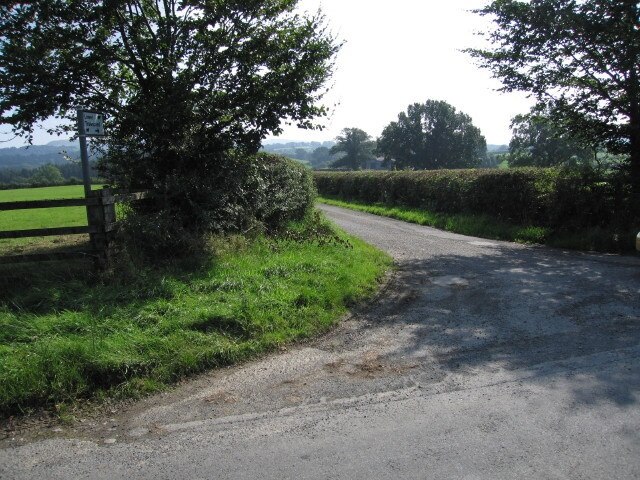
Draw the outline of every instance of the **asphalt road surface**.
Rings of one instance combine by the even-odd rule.
[[[102,418],[90,418],[73,425],[38,433],[41,439],[13,439],[0,450],[0,477],[49,479],[90,478],[162,479],[189,478],[395,479],[400,478],[486,479],[594,478],[640,479],[640,260],[636,257],[586,254],[477,239],[332,207],[323,207],[329,217],[343,228],[392,254],[399,266],[375,301],[356,310],[339,328],[323,338],[247,364],[202,375],[165,394],[155,396]]]

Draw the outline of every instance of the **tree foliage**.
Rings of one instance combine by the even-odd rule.
[[[320,146],[313,151],[311,155],[311,165],[315,168],[319,168],[324,167],[330,163],[332,158],[330,148],[324,146]]]
[[[369,134],[362,130],[357,128],[345,128],[336,139],[336,144],[331,149],[329,153],[333,155],[340,154],[344,154],[340,158],[334,161],[332,167],[345,167],[351,170],[359,170],[363,168],[365,162],[374,158],[373,152],[375,145]]]
[[[64,178],[61,173],[59,169],[55,166],[51,164],[47,164],[39,167],[34,171],[31,180],[33,183],[45,185],[46,184],[53,185],[60,184],[64,182]]]
[[[556,126],[546,113],[533,108],[530,113],[514,117],[511,124],[512,136],[509,146],[509,153],[508,160],[510,166],[531,166],[546,167],[558,165],[565,165],[588,164],[594,157],[595,148],[587,146],[573,138]]]
[[[378,141],[377,151],[384,156],[387,163],[392,163],[395,168],[402,169],[410,168],[420,169],[465,168],[478,166],[486,155],[486,142],[479,129],[474,126],[470,117],[444,101],[429,100],[425,103],[409,105],[406,113],[401,111],[397,121],[390,123],[383,131]]]
[[[222,153],[232,148],[255,153],[266,134],[281,132],[281,118],[307,128],[314,128],[314,118],[325,114],[325,108],[318,104],[333,67],[333,60],[339,46],[327,30],[322,15],[306,16],[294,12],[298,0],[36,0],[19,2],[3,2],[0,13],[0,122],[11,124],[15,133],[31,138],[34,124],[51,116],[73,122],[76,107],[83,106],[108,113],[107,130],[110,135],[105,166],[108,173],[122,185],[167,189],[180,186],[185,175],[191,180],[208,178],[222,165]],[[55,131],[73,130],[75,126],[63,123]]]
[[[495,29],[487,35],[492,47],[484,50],[468,50],[502,82],[504,92],[517,90],[529,92],[550,111],[555,121],[575,137],[602,144],[615,153],[625,153],[630,156],[632,176],[637,193],[640,197],[640,28],[640,7],[637,1],[623,0],[495,0],[476,12],[494,19]]]

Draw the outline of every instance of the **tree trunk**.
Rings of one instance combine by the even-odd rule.
[[[640,52],[635,41],[629,42],[628,69],[628,81],[626,90],[629,100],[630,113],[629,117],[630,163],[631,199],[631,214],[632,222],[636,222],[636,226],[640,231],[640,80],[638,77],[638,62],[640,59]],[[637,33],[637,26],[640,21],[637,1],[633,0],[625,0],[626,13],[628,16],[627,21]]]
[[[632,135],[631,142],[630,167],[631,195],[631,203],[630,207],[632,211],[632,219],[638,223],[637,227],[640,232],[640,127],[639,131]]]
[[[634,98],[632,101],[632,111],[629,120],[630,167],[629,172],[629,177],[631,184],[631,198],[630,207],[631,221],[638,224],[634,226],[640,231],[640,107],[638,107],[638,101]]]

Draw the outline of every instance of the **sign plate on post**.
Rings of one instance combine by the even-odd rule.
[[[87,111],[80,108],[77,111],[77,123],[79,138],[85,196],[87,199],[91,194],[91,187],[90,170],[87,147],[87,137],[105,136],[104,129],[104,120],[105,116],[103,113]]]
[[[83,118],[82,125],[83,131],[79,132],[80,135],[89,136],[104,136],[104,114],[95,112],[82,111]]]

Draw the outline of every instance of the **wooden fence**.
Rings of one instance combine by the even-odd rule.
[[[148,192],[125,193],[112,191],[108,188],[91,191],[87,198],[50,200],[43,200],[8,202],[0,202],[0,211],[45,208],[54,208],[76,206],[86,206],[87,212],[88,225],[75,227],[60,227],[40,229],[0,231],[0,239],[6,239],[83,234],[89,234],[90,240],[90,249],[36,254],[0,256],[0,264],[53,260],[59,260],[73,258],[93,258],[97,267],[104,268],[108,265],[112,252],[112,240],[117,227],[115,204],[120,202],[140,200],[148,197]]]

